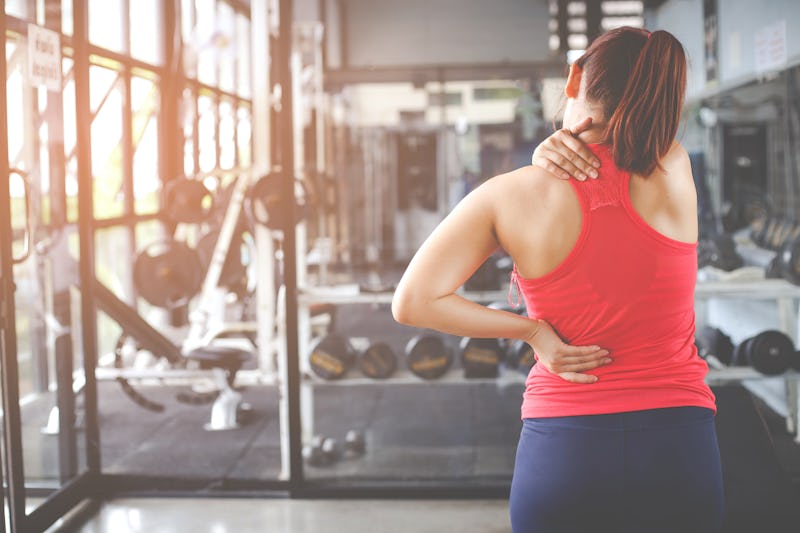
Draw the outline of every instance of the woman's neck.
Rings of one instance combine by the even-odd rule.
[[[593,117],[592,123],[589,128],[578,135],[577,138],[586,143],[599,143],[603,142],[605,136],[605,132],[607,124],[603,122],[596,122]]]

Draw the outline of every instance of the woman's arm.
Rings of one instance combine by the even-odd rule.
[[[489,180],[467,195],[429,236],[414,256],[398,285],[392,301],[392,312],[395,320],[406,325],[433,329],[453,335],[486,338],[524,339],[533,347],[543,366],[567,380],[579,383],[593,383],[597,377],[580,373],[608,363],[607,352],[596,346],[576,347],[566,345],[545,321],[534,320],[504,311],[491,309],[460,296],[455,292],[499,246],[494,230],[495,206],[499,198],[508,193],[503,191],[503,175]]]

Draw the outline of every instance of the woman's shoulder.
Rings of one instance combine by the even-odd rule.
[[[536,166],[528,165],[513,170],[509,172],[495,176],[485,183],[497,192],[499,198],[507,200],[511,198],[519,198],[523,196],[535,195],[543,199],[550,198],[564,194],[569,194],[571,187],[568,181],[559,178]]]
[[[664,190],[670,198],[680,201],[691,200],[696,194],[689,156],[686,150],[679,142],[675,141],[661,160],[659,165],[648,178],[658,185],[660,189]]]
[[[689,243],[696,242],[697,236],[696,192],[687,150],[675,141],[659,162],[659,166],[648,176],[634,176],[631,182],[631,200],[638,213],[655,229],[670,238]]]
[[[661,160],[661,164],[666,170],[670,170],[677,173],[681,173],[685,177],[691,178],[691,169],[689,155],[685,148],[677,141],[674,140],[670,148]]]

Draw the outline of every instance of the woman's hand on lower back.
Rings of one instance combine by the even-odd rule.
[[[588,384],[597,382],[598,378],[586,372],[611,363],[612,359],[608,356],[609,351],[598,346],[574,346],[566,344],[546,321],[537,319],[535,328],[529,337],[525,339],[534,350],[537,357],[537,364],[543,365],[547,370],[572,383]]]
[[[595,179],[598,175],[596,169],[601,163],[579,138],[578,140],[577,135],[591,127],[591,117],[580,122],[573,130],[563,128],[553,133],[537,146],[532,155],[531,164],[541,168],[558,177],[564,179],[574,178],[582,181],[590,177]]]

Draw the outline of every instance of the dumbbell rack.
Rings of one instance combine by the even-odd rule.
[[[698,282],[695,294],[696,325],[698,330],[705,325],[708,315],[708,301],[712,299],[729,299],[775,301],[778,307],[778,323],[777,328],[787,334],[798,348],[800,337],[800,324],[798,320],[798,304],[800,304],[800,287],[781,279],[758,279],[754,280],[734,280]],[[795,435],[795,440],[800,444],[800,396],[798,392],[800,385],[800,372],[789,370],[781,376],[784,380],[785,392],[787,430]],[[712,365],[717,360],[713,359],[707,380],[711,384],[737,383],[747,380],[762,380],[772,378],[747,367],[726,367],[722,364]]]
[[[798,304],[800,300],[800,287],[779,279],[760,279],[762,280],[698,282],[695,293],[696,324],[698,329],[706,323],[709,299],[722,298],[760,300],[772,300],[777,302],[779,313],[779,328],[788,334],[797,345],[800,332],[798,321]],[[335,386],[355,386],[383,384],[440,384],[445,385],[490,382],[502,386],[525,382],[525,377],[522,373],[504,372],[497,378],[465,378],[459,374],[449,373],[434,382],[422,379],[405,369],[400,369],[390,378],[382,382],[367,378],[347,378],[336,381],[325,381],[314,378],[306,357],[300,357],[301,374],[312,377],[302,380],[301,393],[302,425],[303,438],[310,440],[313,435],[313,390],[316,385]],[[309,309],[312,304],[327,303],[338,305],[357,304],[389,304],[392,300],[393,292],[361,293],[357,284],[347,285],[311,287],[300,288],[298,302],[299,322],[299,354],[307,354],[311,337],[310,313]],[[712,364],[706,379],[711,386],[752,380],[766,379],[764,375],[749,367],[727,367]],[[800,372],[789,371],[783,375],[786,384],[787,428],[800,439],[798,414],[800,410],[798,391]],[[489,302],[506,300],[506,291],[460,291],[459,295],[477,302]]]
[[[314,376],[309,364],[308,358],[301,355],[300,360],[301,375],[308,377],[301,380],[301,403],[302,437],[307,443],[313,436],[314,386],[358,386],[387,384],[452,385],[462,385],[466,383],[494,383],[501,387],[525,382],[525,376],[517,372],[505,372],[500,374],[498,378],[465,378],[457,373],[449,372],[435,381],[425,380],[415,375],[400,365],[392,377],[382,381],[364,377],[346,378],[334,381],[325,381]],[[320,303],[328,303],[337,305],[360,304],[390,304],[393,296],[392,291],[372,292],[361,292],[357,284],[350,285],[322,286],[298,288],[298,310],[299,354],[308,354],[311,336],[310,305]],[[477,302],[490,302],[506,299],[506,291],[459,291],[461,296]]]

